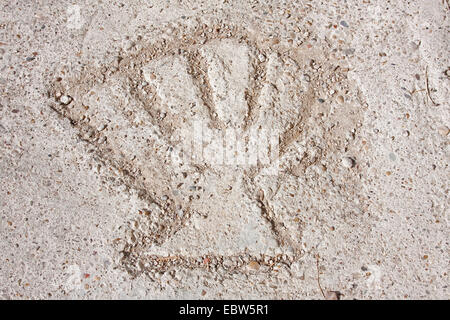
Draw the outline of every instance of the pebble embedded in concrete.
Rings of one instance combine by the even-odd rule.
[[[72,97],[71,97],[68,95],[65,95],[61,96],[59,100],[62,104],[66,105],[70,103],[72,101]]]
[[[343,159],[342,157],[341,163],[343,167],[347,168],[351,168],[355,166],[356,165],[356,161],[351,157],[344,157]]]
[[[442,136],[444,137],[448,135],[449,131],[449,128],[446,126],[442,126],[438,128],[438,133]]]
[[[249,270],[256,271],[260,269],[260,264],[256,261],[252,261],[248,263],[247,267]]]

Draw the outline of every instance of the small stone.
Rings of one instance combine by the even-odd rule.
[[[253,261],[249,262],[247,266],[249,270],[258,271],[260,267],[260,264],[256,261]]]
[[[356,163],[354,159],[350,157],[343,157],[341,161],[343,166],[346,168],[350,168],[354,167]]]
[[[450,68],[449,68],[443,73],[448,77],[450,77]]]
[[[349,27],[349,26],[346,21],[341,21],[340,24],[341,25],[344,27]]]
[[[449,131],[449,128],[446,126],[442,126],[438,128],[438,133],[442,136],[444,137],[448,135]]]
[[[70,103],[72,101],[72,97],[71,97],[67,95],[62,95],[64,96],[61,96],[59,100],[62,104],[66,105]]]
[[[341,294],[339,292],[335,291],[327,291],[325,295],[325,299],[328,300],[340,300],[340,296]]]
[[[133,41],[129,40],[125,42],[124,45],[124,49],[127,51],[131,50],[135,45],[135,43]]]
[[[233,260],[229,258],[225,258],[223,262],[223,267],[224,267],[228,269],[232,268],[234,265],[233,261],[231,261]]]
[[[343,104],[344,103],[344,99],[343,96],[339,95],[337,98],[337,101],[339,104]]]
[[[346,139],[349,140],[353,140],[355,137],[355,133],[352,131],[348,131],[346,134]]]

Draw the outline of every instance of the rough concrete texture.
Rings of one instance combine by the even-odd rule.
[[[42,1],[1,1],[0,22],[0,297],[4,299],[94,299],[98,298],[181,299],[267,298],[272,299],[448,299],[449,250],[448,246],[449,108],[449,2],[444,0],[414,1],[147,1],[137,0],[120,2]],[[278,134],[276,162],[244,164],[205,161],[221,154],[214,139],[202,141],[203,157],[185,150],[184,140],[193,141],[196,122],[222,135],[229,131],[249,142],[254,128]],[[172,156],[184,153],[191,161]],[[233,148],[224,154],[238,154]]]

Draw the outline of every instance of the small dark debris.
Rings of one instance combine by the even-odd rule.
[[[347,28],[348,26],[349,28],[349,26],[346,21],[342,21],[341,20],[340,25]]]

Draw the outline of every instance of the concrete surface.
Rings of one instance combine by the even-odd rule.
[[[416,1],[139,1],[0,1],[0,298],[5,299],[171,299],[256,299],[448,299],[449,250],[448,246],[449,110],[449,2],[444,0]],[[258,154],[254,145],[269,147]],[[257,162],[248,160],[257,153]]]

